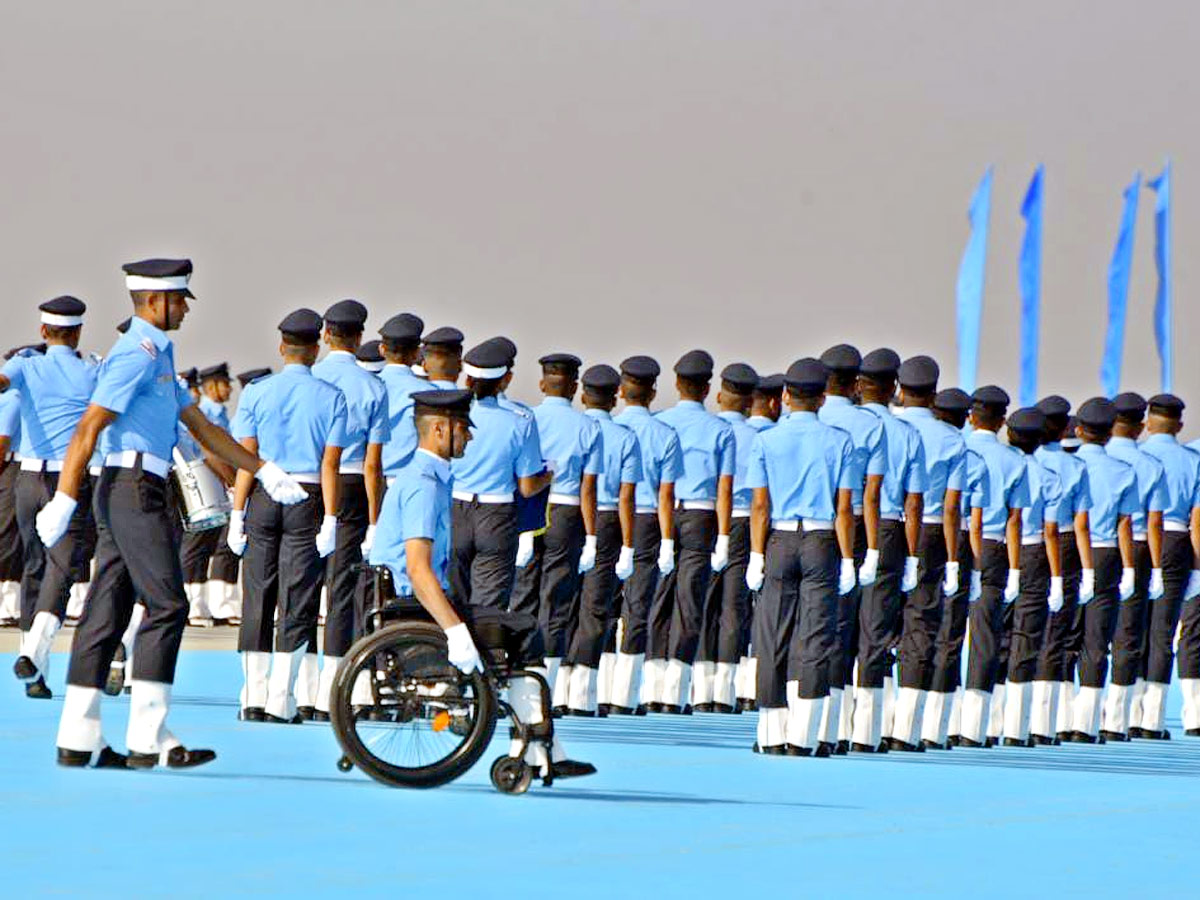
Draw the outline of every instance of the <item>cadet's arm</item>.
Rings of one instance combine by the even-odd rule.
[[[0,392],[7,391],[11,385],[10,379],[6,376],[0,373]]]
[[[596,517],[597,491],[597,476],[593,474],[584,474],[581,479],[580,498],[581,515],[583,520],[585,534],[590,536],[595,535],[596,531],[595,523]]]
[[[1132,521],[1130,515],[1121,515],[1118,521],[1117,531],[1118,545],[1124,568],[1135,568],[1135,555],[1132,528]]]
[[[769,488],[765,487],[753,488],[751,507],[750,527],[751,551],[758,553],[765,553],[765,547],[770,527],[770,499]]]
[[[234,489],[233,508],[238,511],[244,511],[249,496],[253,490],[254,476],[246,470],[239,469],[236,474]],[[250,453],[257,455],[258,451],[258,443],[256,437],[247,437],[240,441],[241,445]]]
[[[100,433],[117,418],[117,413],[92,403],[87,408],[77,425],[66,453],[62,470],[59,475],[56,492],[65,494],[77,500],[81,480],[95,449]]]
[[[3,473],[8,463],[8,458],[11,447],[11,437],[7,435],[0,435],[0,473]]]
[[[958,545],[961,523],[961,491],[948,489],[945,493],[943,503],[943,528],[948,560],[953,561],[958,560]]]
[[[921,493],[910,492],[906,495],[905,504],[905,530],[909,556],[917,556],[920,544],[920,537],[923,521],[923,497]]]
[[[1085,569],[1094,569],[1090,533],[1090,515],[1086,510],[1076,514],[1075,521],[1076,544],[1081,560],[1081,567]]]
[[[1009,510],[1008,519],[1006,526],[1006,547],[1010,569],[1020,569],[1020,559],[1022,523],[1022,509],[1018,507]]]
[[[1152,568],[1161,568],[1161,557],[1163,538],[1163,511],[1149,511],[1147,517],[1147,539]]]
[[[731,529],[732,515],[733,483],[734,479],[731,474],[718,477],[716,509],[719,535],[728,535]]]
[[[363,471],[368,503],[368,520],[370,524],[376,524],[384,490],[382,455],[383,445],[378,443],[368,443],[366,450]],[[326,449],[326,456],[330,448]],[[324,485],[324,476],[322,480]]]
[[[971,516],[969,528],[969,541],[975,561],[976,570],[982,567],[982,526],[983,512],[982,508],[976,507],[971,509]]]
[[[323,453],[320,473],[324,511],[324,515],[337,517],[340,501],[340,461],[343,448],[335,446],[326,446]]]
[[[1045,543],[1051,575],[1055,577],[1061,576],[1062,572],[1061,553],[1061,544],[1058,524],[1054,521],[1046,520],[1044,528]]]
[[[540,492],[550,485],[553,479],[553,473],[548,471],[536,475],[519,477],[517,480],[519,493],[526,498],[532,497]]]
[[[672,539],[674,535],[674,518],[675,496],[673,482],[662,482],[659,487],[658,514],[661,538]]]
[[[432,540],[424,538],[412,538],[405,541],[405,550],[407,562],[407,573],[417,600],[444,631],[462,622],[448,600],[432,568]]]
[[[854,555],[854,527],[852,493],[851,489],[839,489],[837,496],[837,510],[835,518],[835,529],[842,559],[852,559]]]
[[[634,533],[635,503],[636,485],[630,482],[621,484],[618,501],[618,514],[622,538],[622,547],[633,547]]]
[[[190,406],[180,411],[180,419],[202,447],[235,468],[246,470],[252,474],[256,473],[263,463],[257,455],[251,453],[233,439],[226,431],[210,422],[199,410],[196,406]]]
[[[1191,514],[1190,535],[1193,548],[1194,558],[1200,566],[1200,507],[1194,507]]]
[[[880,509],[881,490],[883,475],[868,475],[866,479],[863,498],[863,518],[866,537],[867,549],[878,549],[878,533]]]

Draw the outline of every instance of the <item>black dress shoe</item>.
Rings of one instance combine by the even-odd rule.
[[[1130,737],[1122,732],[1116,732],[1108,730],[1102,730],[1098,733],[1108,742],[1121,743],[1130,741]],[[1200,734],[1200,730],[1198,730],[1197,734]]]
[[[561,718],[568,713],[568,707],[564,705],[559,705],[552,708],[552,716],[556,718]]]
[[[72,750],[59,747],[57,751],[57,764],[66,767],[89,767],[91,763],[91,752]],[[98,753],[94,768],[113,768],[122,769],[126,768],[126,757],[106,746]]]
[[[647,713],[657,714],[665,712],[665,705],[659,702],[653,701],[642,705]]]
[[[889,752],[889,748],[888,739],[881,739],[880,743],[876,748],[876,752],[882,754]]]
[[[813,749],[785,743],[784,747],[785,755],[796,757],[808,757],[812,755]]]
[[[997,746],[998,742],[997,738],[992,736],[986,736],[984,744],[986,748],[993,748]]]
[[[25,688],[25,693],[27,698],[36,699],[52,699],[53,695],[51,691],[46,684],[44,678],[39,676],[35,681],[26,683]]]
[[[813,753],[814,758],[827,758],[833,755],[836,745],[831,742],[819,742],[817,747]]]
[[[568,778],[589,776],[596,773],[596,767],[589,763],[571,760],[563,760],[551,764],[551,773],[556,778]]]
[[[850,752],[857,753],[874,753],[878,750],[874,746],[853,742],[849,746]]]
[[[739,709],[728,704],[714,702],[710,711],[717,714],[736,714],[741,713]]]
[[[303,717],[297,712],[292,719],[288,719],[265,712],[262,720],[267,723],[297,725],[305,723]]]
[[[177,746],[168,751],[165,765],[169,768],[180,769],[196,767],[215,760],[216,754],[214,750],[205,749],[189,750],[181,746]],[[131,751],[127,758],[127,767],[137,769],[150,769],[159,764],[160,754],[156,753],[140,753]]]
[[[956,746],[964,748],[979,749],[985,749],[990,746],[985,742],[981,742],[962,736],[958,736]]]
[[[311,721],[324,723],[330,721],[330,716],[328,712],[318,709],[314,709],[312,714]]]
[[[1002,740],[1002,746],[1009,748],[1027,748],[1031,746],[1029,742],[1014,738],[1004,737]]]
[[[265,709],[258,707],[249,707],[244,709],[239,710],[237,717],[239,721],[254,722],[264,722],[266,716]]]
[[[717,711],[714,703],[710,702],[695,704],[692,708],[693,713],[713,713]]]
[[[29,657],[23,655],[18,657],[14,663],[13,668],[14,675],[19,679],[23,681],[27,681],[33,679],[37,674],[37,669],[33,662]]]
[[[850,748],[850,742],[847,740],[839,740],[836,745],[834,751],[835,755],[848,755]]]
[[[753,747],[753,752],[768,755],[780,756],[785,755],[785,745],[771,745],[764,747],[760,747],[759,743],[755,743]]]
[[[566,714],[572,717],[595,718],[597,714],[593,711],[580,709],[568,708]]]
[[[1190,728],[1185,730],[1185,735],[1193,737],[1200,737],[1200,728]]]
[[[1060,743],[1068,743],[1072,742],[1073,731],[1068,730],[1058,732],[1056,736]]]
[[[948,744],[943,744],[927,739],[922,739],[921,746],[927,750],[933,750],[944,751],[952,749]]]
[[[1034,746],[1057,746],[1061,743],[1057,737],[1050,737],[1043,735],[1035,734],[1031,734],[1030,739]]]
[[[597,714],[602,717],[604,717],[610,714],[612,710],[612,704],[606,703],[602,703],[597,705]]]
[[[1070,734],[1069,741],[1073,743],[1090,744],[1098,744],[1102,739],[1083,732],[1073,730]]]
[[[1135,726],[1131,726],[1128,730],[1127,734],[1130,739],[1143,739],[1145,732],[1139,727]]]
[[[749,698],[738,698],[738,707],[743,712],[750,712],[757,711],[757,701]]]
[[[634,715],[639,716],[646,716],[649,711],[649,704],[639,704],[634,711]]]
[[[314,706],[299,706],[297,709],[297,713],[303,721],[313,721],[316,710]]]
[[[888,750],[899,752],[923,752],[924,748],[920,746],[909,743],[893,737],[885,739]]]
[[[961,746],[961,735],[949,735],[947,739],[947,746],[950,748]]]
[[[683,707],[673,704],[659,704],[660,708],[658,711],[665,714],[675,715],[679,715],[683,714]]]
[[[608,712],[611,715],[631,716],[637,714],[637,709],[635,708],[616,705],[609,705]]]

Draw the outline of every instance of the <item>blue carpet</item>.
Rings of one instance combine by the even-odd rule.
[[[754,716],[706,716],[564,721],[559,731],[571,755],[596,763],[599,775],[514,797],[499,795],[488,782],[487,764],[505,748],[500,737],[480,764],[457,783],[431,791],[395,791],[334,767],[340,752],[327,725],[273,726],[235,721],[240,668],[233,652],[191,652],[182,657],[170,725],[187,744],[218,749],[217,762],[187,773],[62,770],[53,763],[65,657],[53,660],[55,701],[26,701],[12,678],[0,679],[1,896],[164,897],[365,895],[472,897],[746,897],[769,890],[776,896],[914,896],[1115,895],[1149,891],[1194,895],[1195,824],[1200,818],[1200,741],[1182,737],[1176,692],[1170,707],[1174,741],[1024,750],[1000,749],[818,760],[754,756]],[[128,698],[105,699],[106,737],[123,749]]]

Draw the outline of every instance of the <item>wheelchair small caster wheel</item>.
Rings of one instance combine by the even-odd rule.
[[[339,771],[345,773],[351,771],[353,768],[353,764],[349,757],[343,755],[337,762],[337,767]]]
[[[503,793],[517,795],[525,793],[531,785],[533,774],[532,768],[521,759],[505,756],[496,759],[491,768],[490,776],[492,782],[496,789]]]

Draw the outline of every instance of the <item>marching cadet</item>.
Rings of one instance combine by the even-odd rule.
[[[233,466],[253,472],[271,495],[282,502],[298,502],[306,496],[302,488],[275,466],[249,453],[195,409],[188,392],[176,385],[172,343],[165,332],[179,328],[189,309],[191,261],[154,259],[123,266],[135,313],[128,331],[120,337],[98,371],[96,389],[68,447],[54,497],[37,515],[37,530],[45,548],[53,548],[66,532],[77,506],[87,466],[98,440],[105,464],[95,489],[98,533],[97,568],[86,610],[75,632],[57,741],[59,765],[148,768],[161,764],[177,769],[203,764],[215,758],[213,750],[188,750],[167,729],[172,684],[188,609],[176,543],[166,502],[166,476],[180,418],[203,446]],[[103,736],[99,701],[113,655],[129,620],[136,596],[148,609],[135,640],[126,757],[111,750]]]
[[[1132,516],[1135,563],[1134,595],[1120,605],[1112,645],[1112,671],[1103,709],[1101,734],[1106,740],[1120,742],[1129,740],[1128,730],[1135,685],[1143,676],[1149,604],[1161,598],[1165,587],[1161,565],[1164,513],[1168,498],[1164,467],[1158,459],[1139,448],[1137,441],[1142,432],[1148,404],[1141,395],[1130,392],[1119,395],[1112,400],[1117,414],[1112,436],[1105,446],[1106,453],[1132,466],[1137,480],[1139,508]]]
[[[470,415],[475,429],[464,453],[453,461],[452,545],[449,578],[453,598],[457,604],[504,609],[508,608],[514,584],[517,543],[515,493],[529,498],[549,485],[552,474],[544,471],[540,448],[529,440],[529,420],[499,405],[497,396],[508,370],[509,351],[499,342],[486,341],[467,352],[462,368],[467,377],[467,388],[476,398]],[[429,349],[447,344],[431,345],[426,336],[427,362],[433,360],[430,374],[447,375],[451,369],[443,360],[454,351],[437,350],[431,358]]]
[[[362,343],[355,352],[356,363],[361,368],[375,375],[379,374],[386,363],[382,354],[379,340],[372,340]]]
[[[760,377],[752,395],[751,407],[745,423],[757,431],[771,427],[780,419],[782,407],[782,395],[784,387],[784,375],[777,373]]]
[[[1001,388],[990,385],[978,389],[972,397],[971,430],[967,438],[967,446],[981,457],[987,470],[987,501],[976,515],[981,516],[982,540],[976,556],[972,588],[980,597],[972,603],[969,614],[970,641],[968,658],[966,688],[962,702],[958,745],[968,747],[983,747],[992,694],[997,682],[1005,605],[1013,602],[1019,594],[1022,526],[1022,509],[1030,505],[1028,469],[1020,451],[999,442],[998,433],[1005,421],[1010,396]]]
[[[412,425],[413,411],[411,397],[413,393],[430,389],[429,383],[413,374],[412,369],[420,351],[420,341],[424,323],[419,317],[405,312],[387,320],[379,330],[381,351],[385,364],[380,372],[380,377],[386,389],[391,439],[384,447],[382,459],[385,479],[390,482],[408,462],[416,447],[416,432]]]
[[[1077,619],[1081,619],[1082,610],[1077,604],[1091,599],[1094,582],[1089,519],[1092,502],[1086,464],[1063,448],[1064,438],[1075,431],[1069,427],[1071,403],[1061,396],[1051,395],[1038,402],[1038,408],[1046,418],[1045,441],[1034,453],[1038,461],[1059,483],[1060,498],[1056,508],[1063,590],[1061,610],[1050,609],[1032,688],[1030,718],[1030,738],[1037,745],[1052,745],[1058,742],[1057,732],[1070,732],[1070,718],[1074,695],[1074,657],[1077,644]],[[1081,596],[1085,569],[1088,583],[1086,596]]]
[[[1129,733],[1133,737],[1157,739],[1168,737],[1164,724],[1166,696],[1170,681],[1176,627],[1184,600],[1188,612],[1180,632],[1180,677],[1186,699],[1184,728],[1192,735],[1200,725],[1200,623],[1194,598],[1200,594],[1200,575],[1194,568],[1200,557],[1200,456],[1179,444],[1177,435],[1182,426],[1183,401],[1171,394],[1159,394],[1149,399],[1148,436],[1141,448],[1164,467],[1166,499],[1163,515],[1163,538],[1161,558],[1164,589],[1162,596],[1149,602],[1146,650],[1142,662],[1144,688],[1137,717],[1131,719]]]
[[[53,498],[68,444],[95,388],[97,369],[80,359],[77,352],[86,305],[76,297],[62,296],[41,304],[41,336],[46,345],[45,353],[16,354],[0,369],[0,390],[14,389],[20,397],[20,470],[16,485],[16,512],[24,558],[21,586],[21,646],[13,671],[25,684],[28,697],[49,698],[51,693],[44,683],[52,644],[65,616],[69,597],[84,551],[84,538],[91,512],[91,477],[82,478],[77,507],[68,524],[64,539],[48,551],[38,537],[35,516]]]
[[[1112,401],[1095,398],[1084,403],[1078,412],[1080,447],[1077,455],[1087,467],[1093,505],[1090,514],[1091,545],[1094,563],[1094,595],[1085,603],[1082,590],[1079,603],[1083,605],[1082,646],[1079,661],[1079,688],[1073,704],[1072,730],[1065,738],[1078,743],[1097,743],[1099,736],[1102,693],[1107,675],[1109,650],[1119,617],[1118,606],[1134,597],[1135,565],[1132,517],[1140,508],[1136,473],[1132,467],[1107,453],[1105,447],[1111,437],[1117,413]]]
[[[323,648],[324,652],[316,708],[327,713],[329,694],[339,661],[350,647],[359,628],[364,610],[359,608],[357,567],[369,549],[384,489],[382,451],[390,436],[387,390],[378,378],[357,366],[354,354],[360,343],[368,313],[364,305],[354,300],[342,300],[332,305],[324,315],[324,340],[330,350],[324,359],[312,366],[312,375],[337,387],[345,397],[346,411],[345,442],[340,459],[339,496],[336,523],[325,520],[320,528],[334,532],[335,549],[326,559],[327,607]]]
[[[680,402],[656,416],[677,432],[683,457],[683,475],[675,482],[676,508],[674,540],[660,547],[660,556],[668,552],[675,553],[674,577],[666,577],[659,583],[649,615],[649,629],[643,690],[649,712],[683,713],[690,694],[691,667],[698,643],[703,602],[711,574],[725,569],[728,560],[736,450],[732,427],[704,408],[713,370],[713,358],[704,350],[694,350],[684,354],[674,367]]]
[[[721,374],[721,389],[718,395],[718,417],[729,423],[734,433],[736,463],[728,565],[710,579],[703,606],[700,638],[693,668],[692,705],[695,712],[734,713],[736,700],[735,684],[736,666],[742,652],[743,635],[750,625],[749,591],[745,578],[750,549],[749,519],[752,493],[745,483],[746,467],[752,443],[759,432],[746,422],[759,377],[752,367],[742,362],[725,366]]]
[[[856,478],[852,463],[853,444],[846,432],[820,422],[816,413],[822,402],[828,374],[824,365],[813,359],[801,359],[789,367],[786,377],[788,414],[776,427],[760,432],[753,442],[745,478],[752,492],[751,551],[746,574],[747,587],[760,592],[752,642],[757,659],[758,730],[754,751],[774,755],[829,756],[835,744],[818,738],[825,698],[829,695],[836,648],[837,596],[848,593],[854,585],[852,489]]]
[[[1031,502],[1022,512],[1020,592],[1016,600],[1004,608],[1004,626],[1008,644],[1007,667],[1000,673],[1005,681],[1003,700],[1003,745],[1010,747],[1029,746],[1033,681],[1044,640],[1048,614],[1061,612],[1063,605],[1063,584],[1057,510],[1062,501],[1062,489],[1057,475],[1035,456],[1046,434],[1046,416],[1035,407],[1015,411],[1007,420],[1009,445],[1024,453]]]
[[[879,557],[878,542],[880,500],[883,477],[887,464],[887,446],[883,423],[876,415],[856,405],[854,401],[862,358],[858,350],[850,345],[842,344],[827,349],[819,359],[829,371],[825,400],[819,411],[820,421],[848,431],[854,446],[854,487],[852,491],[852,503],[855,520],[855,557],[858,568],[858,588],[839,598],[837,664],[834,668],[834,681],[824,715],[831,729],[836,722],[839,754],[847,752],[851,741],[854,704],[852,698],[845,698],[839,684],[853,691],[855,658],[858,650],[859,624],[859,607],[863,589],[875,580]]]
[[[558,671],[569,646],[576,615],[576,602],[581,573],[590,571],[596,560],[596,510],[597,476],[603,472],[604,458],[600,423],[571,406],[577,388],[581,359],[568,353],[553,353],[538,359],[543,374],[539,385],[545,399],[533,410],[543,458],[547,460],[552,472],[547,519],[548,524],[539,549],[521,575],[522,585],[535,587],[513,595],[512,610],[536,615],[541,625],[556,710],[563,712],[568,705],[569,670]]]
[[[463,367],[463,333],[456,328],[445,326],[433,330],[422,338],[420,366],[421,371],[417,372],[417,365],[413,367],[414,374],[426,378],[432,387],[440,389],[455,389]]]
[[[915,430],[922,443],[927,486],[924,497],[919,552],[919,577],[904,606],[898,664],[899,685],[889,749],[907,751],[921,750],[922,717],[934,674],[935,643],[943,615],[943,598],[955,595],[960,583],[959,544],[961,528],[960,516],[967,461],[965,442],[960,432],[935,418],[932,410],[940,371],[936,361],[926,355],[906,359],[898,371],[902,408],[898,415]]]
[[[614,422],[611,416],[621,381],[619,373],[612,366],[596,365],[585,371],[582,379],[585,414],[599,425],[604,468],[596,483],[596,564],[582,579],[578,618],[562,670],[571,672],[567,707],[570,715],[594,716],[598,711],[606,713],[611,703],[612,659],[606,669],[602,664],[605,647],[615,626],[614,603],[619,585],[632,575],[634,563],[633,541],[636,487],[642,476],[640,450],[634,431]],[[609,685],[601,683],[601,675],[608,677]]]
[[[216,624],[240,625],[241,601],[239,582],[240,558],[230,550],[227,540],[228,524],[221,528],[211,557],[205,594],[208,611]],[[200,409],[210,421],[228,430],[231,422],[226,407],[232,395],[232,384],[227,364],[223,363],[199,372],[201,392]],[[218,472],[224,463],[209,454],[205,461]],[[232,485],[236,473],[230,470],[228,483]],[[268,369],[260,371],[260,375],[271,374]]]
[[[238,644],[244,676],[239,715],[241,720],[289,723],[314,718],[324,721],[328,710],[298,709],[294,693],[302,661],[308,658],[310,671],[314,668],[317,649],[317,615],[325,559],[334,551],[341,484],[340,459],[346,443],[347,404],[343,393],[327,381],[314,377],[312,369],[319,351],[323,319],[314,311],[302,308],[286,316],[278,326],[281,336],[280,351],[284,364],[280,373],[255,381],[243,393],[233,426],[233,436],[250,452],[272,462],[302,486],[306,496],[299,504],[283,505],[258,486],[247,471],[239,472],[228,539],[233,552],[244,555],[244,603]]]
[[[16,482],[19,466],[14,454],[20,440],[20,397],[18,392],[10,390],[0,395],[0,626],[11,626],[19,624],[20,610],[20,581],[23,564],[23,553],[16,513]]]
[[[858,668],[851,749],[874,753],[891,733],[891,649],[900,634],[905,594],[917,586],[919,560],[917,555],[921,536],[924,494],[927,486],[923,445],[918,431],[890,412],[890,403],[894,399],[900,359],[894,351],[884,348],[870,352],[860,366],[859,387],[863,409],[879,417],[884,427],[887,459],[881,494],[876,578],[864,587],[859,616]]]
[[[674,571],[675,483],[684,473],[682,452],[676,431],[650,413],[649,407],[656,397],[656,381],[660,373],[659,363],[650,357],[640,355],[627,358],[621,364],[621,397],[626,406],[613,421],[630,429],[637,438],[641,456],[642,474],[635,491],[635,511],[633,533],[634,570],[624,586],[621,612],[621,639],[614,668],[610,713],[625,715],[645,711],[645,702],[655,699],[645,689],[643,670],[646,660],[650,608],[660,580]],[[664,666],[659,661],[651,661],[657,670],[651,680],[656,694]]]

